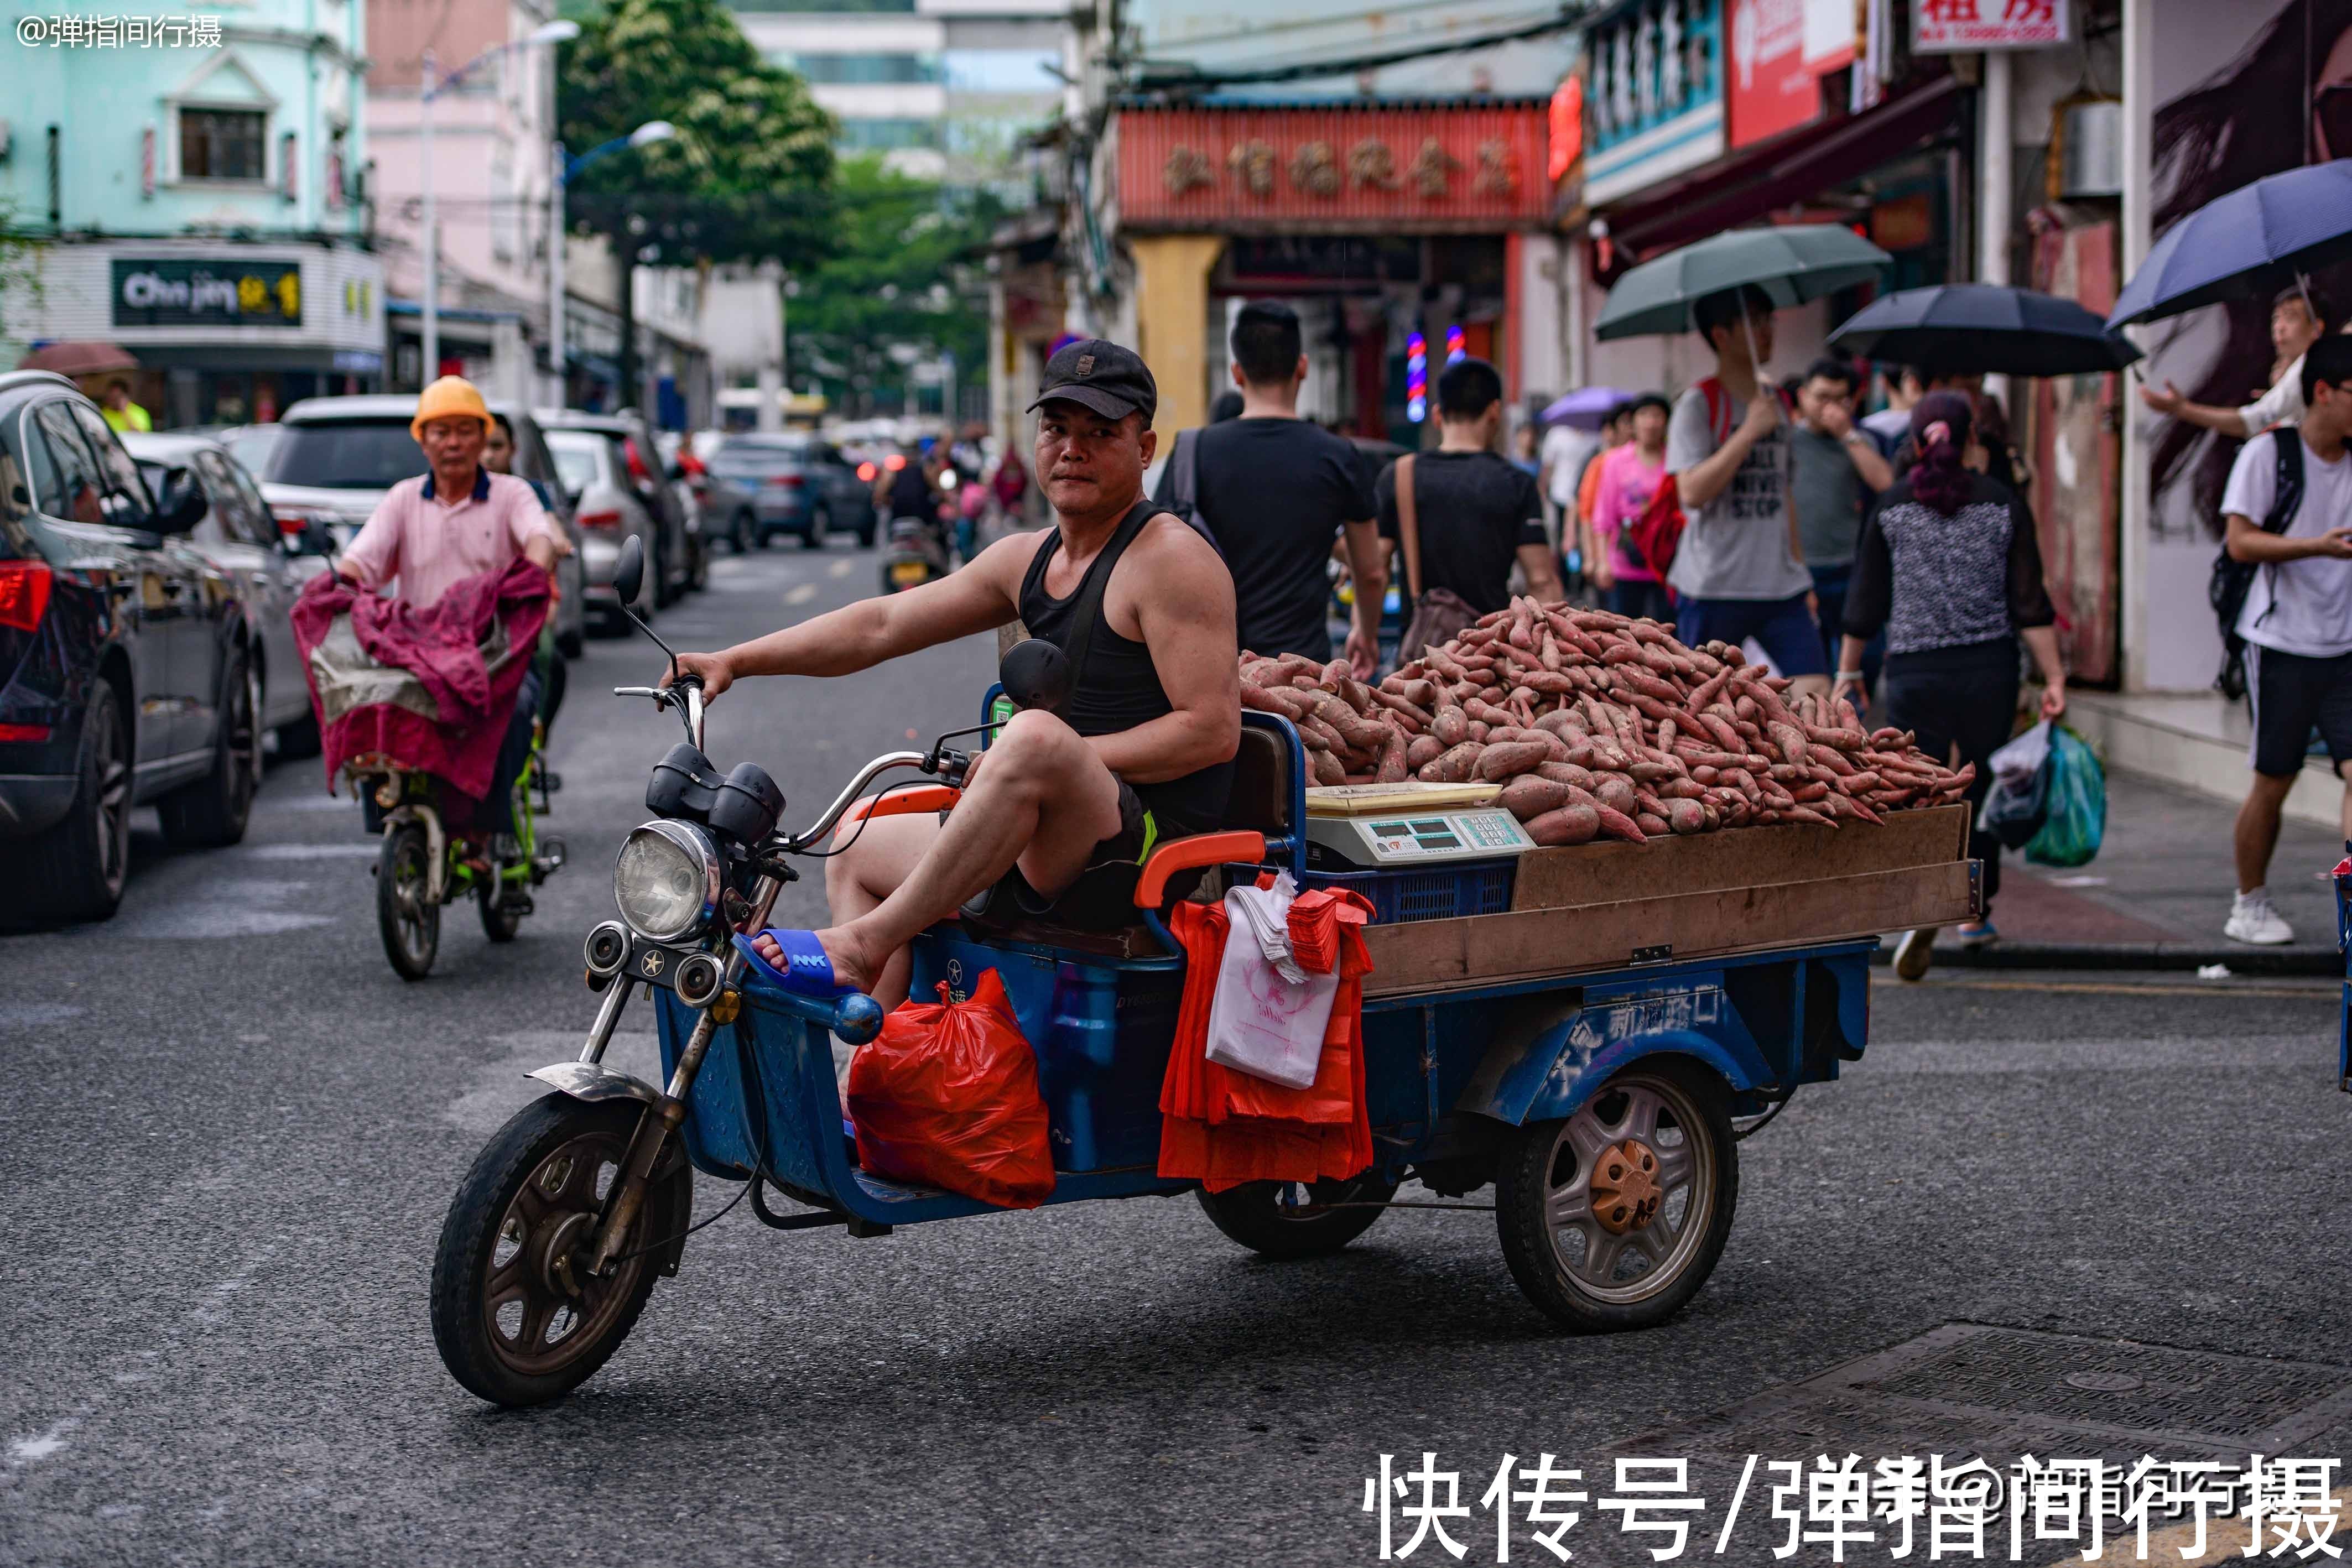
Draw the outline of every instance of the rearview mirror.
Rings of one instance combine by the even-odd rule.
[[[1073,685],[1073,670],[1063,650],[1053,642],[1033,637],[1018,643],[1007,651],[1000,664],[1000,682],[1008,696],[1024,710],[1057,711],[1067,699]]]
[[[612,586],[624,606],[635,605],[643,584],[644,566],[644,549],[642,539],[634,534],[623,542],[614,569]]]

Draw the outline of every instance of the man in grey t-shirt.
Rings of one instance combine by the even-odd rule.
[[[1814,616],[1811,580],[1803,564],[1790,500],[1791,448],[1788,421],[1775,389],[1759,382],[1759,366],[1769,358],[1773,343],[1772,305],[1762,290],[1752,287],[1706,297],[1694,308],[1699,330],[1717,356],[1717,373],[1682,394],[1670,419],[1665,455],[1687,522],[1667,580],[1679,597],[1676,634],[1688,645],[1717,639],[1734,645],[1755,639],[1777,672],[1794,679],[1800,690],[1827,692],[1828,664]]]
[[[1892,486],[1893,473],[1870,434],[1859,428],[1852,414],[1858,378],[1849,362],[1825,357],[1810,367],[1799,392],[1798,418],[1790,434],[1794,446],[1793,497],[1804,563],[1812,580],[1825,654],[1833,659],[1843,626],[1845,594],[1869,498]],[[1866,689],[1875,673],[1876,654],[1865,657],[1864,685]]]

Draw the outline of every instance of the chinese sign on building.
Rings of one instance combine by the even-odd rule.
[[[1853,0],[1730,0],[1729,73],[1727,86],[1730,145],[1746,146],[1815,120],[1822,113],[1821,77],[1848,64],[1853,58],[1855,32]]]
[[[1942,53],[1997,48],[2029,48],[2068,43],[2068,0],[1917,0],[1914,14],[1913,51],[1919,53]]]
[[[1639,0],[1603,14],[1586,29],[1585,103],[1589,124],[1583,197],[1589,204],[1605,203],[1706,162],[1725,150],[1722,0]]]
[[[1458,109],[1131,109],[1118,116],[1121,222],[1162,227],[1322,224],[1337,229],[1415,225],[1496,226],[1543,220],[1549,214],[1545,110],[1534,104]]]
[[[299,265],[292,262],[162,258],[115,258],[111,264],[111,320],[116,327],[205,326],[227,325],[299,327],[303,319]]]

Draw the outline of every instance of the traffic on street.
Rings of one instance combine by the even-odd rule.
[[[224,15],[19,17],[0,133],[0,1563],[2319,1563],[2352,1542],[2352,54],[2340,0],[1627,0],[1231,15],[1196,0],[575,0],[245,1]]]

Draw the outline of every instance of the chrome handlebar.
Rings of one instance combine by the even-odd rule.
[[[706,706],[700,684],[689,680],[670,687],[625,686],[611,688],[614,695],[647,697],[654,701],[657,708],[677,708],[681,713],[691,742],[698,750],[704,747]]]
[[[772,841],[776,848],[785,853],[798,853],[830,832],[842,816],[877,776],[897,768],[926,768],[930,759],[928,753],[901,751],[883,754],[866,764],[842,790],[817,821],[800,832]]]

